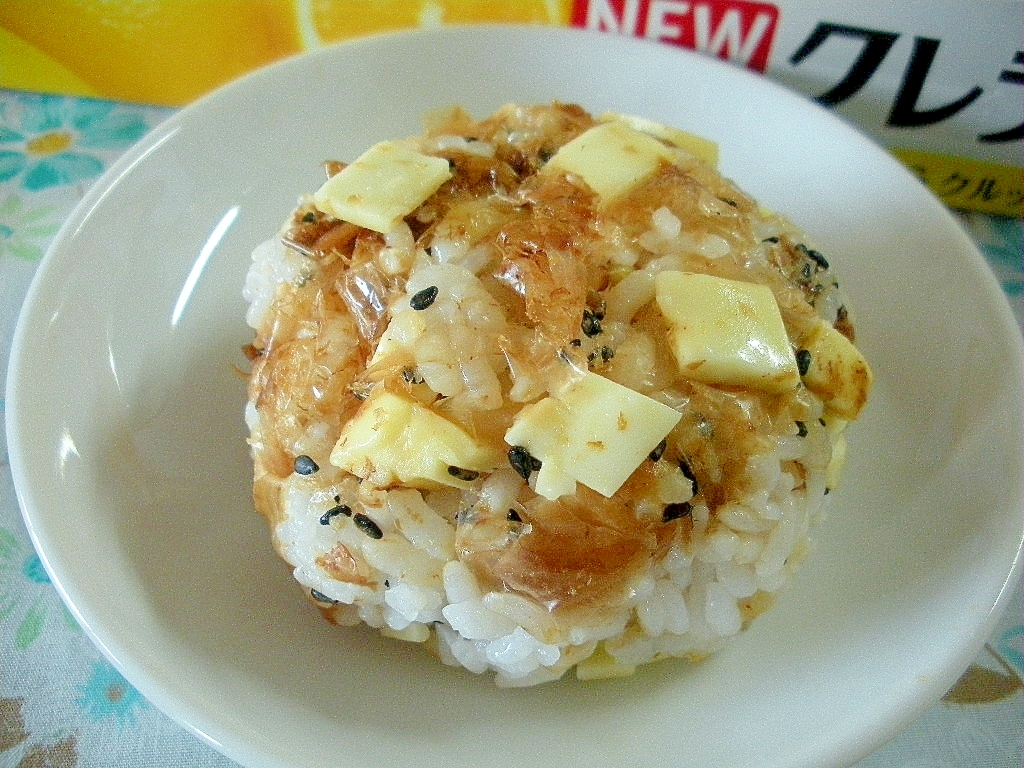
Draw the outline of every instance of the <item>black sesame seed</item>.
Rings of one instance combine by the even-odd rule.
[[[602,333],[602,327],[601,320],[596,313],[589,309],[585,309],[583,313],[583,319],[581,323],[581,328],[584,334],[588,337],[593,337]]]
[[[582,343],[581,339],[575,338],[577,339],[573,339],[569,342],[571,346],[577,348],[581,347]]]
[[[532,471],[540,470],[541,462],[530,454],[528,450],[522,446],[515,446],[510,448],[507,454],[510,464],[515,471],[524,479],[528,479]]]
[[[419,384],[424,383],[424,378],[418,374],[414,368],[408,367],[403,369],[402,376],[405,382],[411,384]]]
[[[814,263],[816,269],[827,270],[829,267],[829,263],[819,251],[809,248],[804,244],[797,244],[795,247],[799,253]]]
[[[438,290],[437,286],[430,286],[414,294],[410,299],[410,307],[414,310],[420,311],[428,308],[433,304],[438,294]]]
[[[663,438],[649,455],[649,459],[654,462],[660,461],[667,447],[667,440]]]
[[[697,480],[689,464],[684,460],[679,460],[679,467],[685,477],[691,481],[692,489],[692,494],[697,495],[699,487]]]
[[[588,363],[594,364],[599,358],[602,363],[608,363],[615,355],[615,351],[611,346],[604,345],[589,354],[587,358]]]
[[[798,431],[798,437],[804,437],[808,434],[808,430],[806,425],[803,421],[797,420],[796,424]]]
[[[363,513],[356,513],[353,517],[353,521],[360,530],[371,538],[376,539],[382,539],[383,533],[379,526],[371,519]]]
[[[319,519],[320,525],[329,525],[332,519],[338,515],[342,515],[348,517],[352,517],[352,511],[350,507],[346,505],[340,504],[322,514]]]
[[[316,215],[314,211],[307,211],[302,218],[302,223],[310,223],[316,220]]]
[[[447,467],[447,471],[449,475],[458,479],[469,482],[476,480],[480,474],[478,471],[467,469],[452,465]]]
[[[806,375],[811,364],[812,356],[809,350],[805,349],[800,349],[795,354],[799,375],[802,376]]]
[[[538,152],[538,159],[543,163],[547,162],[554,156],[555,152],[551,149],[546,147],[542,147]]]
[[[307,455],[298,455],[294,461],[294,470],[297,474],[304,475],[312,475],[319,471],[319,466],[312,458]]]
[[[846,321],[848,318],[848,311],[845,305],[841,305],[837,310],[837,321]]]
[[[522,522],[522,519],[518,512],[514,509],[509,509],[506,516],[508,521],[513,522]]]
[[[662,518],[663,522],[668,522],[691,515],[692,511],[692,505],[688,502],[668,504],[664,509]]]
[[[318,602],[323,603],[332,604],[336,604],[339,602],[331,598],[315,589],[310,589],[310,596]]]
[[[777,236],[769,236],[771,237],[764,238],[762,242],[775,244],[779,242],[780,238]]]

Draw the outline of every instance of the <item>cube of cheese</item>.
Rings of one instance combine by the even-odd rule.
[[[803,348],[810,354],[810,361],[803,379],[806,386],[823,400],[828,411],[841,419],[852,420],[857,418],[866,403],[873,381],[873,372],[863,355],[849,339],[825,321],[820,321],[803,341]]]
[[[559,467],[553,459],[542,463],[541,469],[537,472],[534,489],[538,494],[553,501],[563,495],[572,495],[576,493],[576,479],[568,472]]]
[[[579,680],[597,680],[632,676],[636,670],[636,665],[624,664],[614,659],[601,644],[597,648],[592,655],[578,663],[576,667],[576,675]]]
[[[578,481],[607,497],[612,496],[647,456],[680,420],[680,413],[666,405],[594,373],[589,373],[555,397],[549,397],[523,408],[504,437],[507,444],[522,446],[543,463],[534,488],[539,494],[551,499],[573,492]]]
[[[826,487],[830,490],[834,490],[838,487],[842,474],[847,452],[847,442],[844,434],[839,434],[834,440],[831,457],[826,467],[825,474]]]
[[[333,465],[382,487],[396,483],[425,488],[443,485],[461,488],[467,487],[467,481],[449,471],[450,466],[471,472],[491,471],[501,462],[501,453],[476,440],[460,427],[420,403],[378,388],[374,390],[355,415],[343,428],[330,456]]]
[[[673,162],[672,152],[660,141],[619,121],[598,124],[561,147],[542,169],[543,173],[560,172],[577,175],[598,195],[601,203],[606,203],[627,192],[652,175],[663,162]]]
[[[426,329],[426,322],[422,314],[414,311],[403,311],[396,314],[390,321],[380,339],[369,364],[373,365],[389,355],[413,350],[418,339],[422,336]]]
[[[781,392],[795,388],[800,382],[796,360],[775,297],[767,286],[737,281],[704,274],[665,270],[655,277],[655,297],[661,312],[669,323],[671,347],[682,375],[707,384],[750,387],[772,392]]]
[[[341,171],[330,178],[314,193],[313,202],[318,209],[336,218],[382,233],[388,233],[438,189],[452,175],[446,159],[419,153],[403,142],[387,141],[374,145]]]
[[[633,128],[670,144],[692,155],[711,167],[717,167],[718,159],[718,143],[692,133],[642,117],[631,115],[607,112],[599,117],[602,122],[620,121]]]

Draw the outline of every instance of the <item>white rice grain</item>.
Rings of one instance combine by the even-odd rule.
[[[735,634],[741,629],[742,619],[735,598],[725,587],[717,582],[711,582],[706,586],[705,603],[705,618],[710,629],[720,636],[727,637]]]
[[[462,636],[471,640],[492,640],[502,638],[512,633],[516,627],[515,623],[508,617],[491,611],[484,607],[482,600],[472,599],[444,606],[442,612],[443,616],[449,625]]]

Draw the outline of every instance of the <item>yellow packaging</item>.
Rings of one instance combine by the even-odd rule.
[[[651,39],[705,53],[763,73],[835,109],[893,151],[951,206],[1019,217],[1024,210],[1024,0],[778,0],[774,3],[749,0],[332,0],[49,0],[43,9],[35,0],[0,1],[0,87],[179,106],[250,70],[286,56],[355,37],[389,30],[484,22],[503,22],[582,27]]]

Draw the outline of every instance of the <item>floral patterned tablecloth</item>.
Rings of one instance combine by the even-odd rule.
[[[101,101],[0,91],[0,768],[66,768],[72,766],[230,766],[234,764],[159,712],[121,677],[81,631],[52,588],[25,530],[13,487],[4,432],[4,381],[17,316],[34,272],[51,239],[86,190],[110,163],[165,117],[171,110]],[[888,745],[858,764],[857,768],[934,768],[972,766],[1019,768],[1024,762],[1024,589],[1018,583],[1007,611],[980,655],[950,692]],[[990,262],[1024,328],[1024,226],[1021,221],[964,214],[963,223]]]

